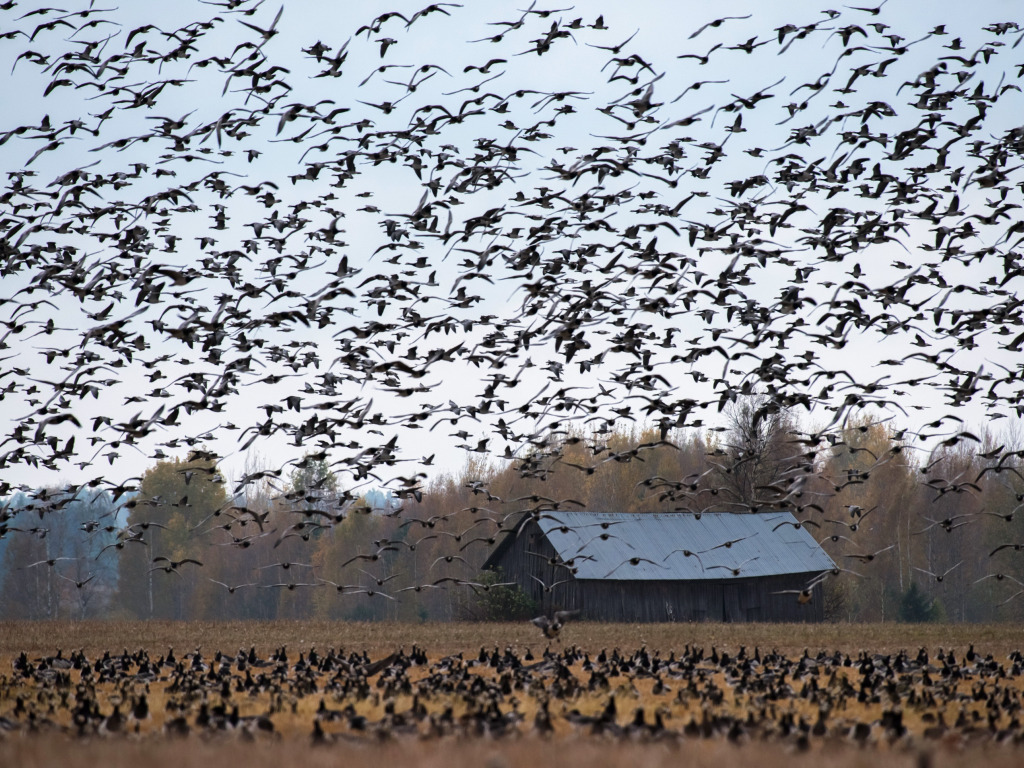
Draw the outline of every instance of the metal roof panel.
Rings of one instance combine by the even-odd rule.
[[[835,564],[803,526],[796,527],[797,521],[790,512],[778,511],[746,514],[730,513],[674,513],[652,514],[604,513],[560,510],[540,516],[538,523],[563,561],[574,561],[577,579],[648,580],[689,580],[743,578],[799,573],[818,573],[835,568]],[[695,553],[688,557],[683,550]]]

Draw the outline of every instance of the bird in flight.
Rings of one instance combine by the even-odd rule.
[[[534,618],[530,621],[533,625],[539,628],[544,636],[549,639],[560,639],[560,635],[563,628],[570,618],[577,616],[580,610],[564,610],[555,612],[550,615],[542,615]]]
[[[204,566],[202,562],[193,558],[184,558],[180,560],[173,560],[164,556],[158,556],[153,558],[152,563],[162,563],[149,568],[149,572],[160,570],[168,573],[172,572],[180,576],[179,568],[183,565],[188,564],[194,564],[200,567]]]

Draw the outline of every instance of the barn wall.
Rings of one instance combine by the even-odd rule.
[[[802,606],[794,594],[777,595],[773,592],[804,588],[814,574],[793,574],[752,579],[676,581],[583,580],[578,582],[577,604],[584,618],[605,621],[654,622],[716,621],[733,622],[761,621],[770,622],[814,622],[823,620],[821,585],[815,588],[814,600]]]
[[[501,568],[505,580],[518,582],[524,592],[537,603],[539,610],[580,609],[582,618],[601,621],[656,622],[721,621],[730,622],[818,622],[824,619],[822,588],[816,585],[813,601],[800,605],[795,594],[772,594],[785,590],[802,590],[816,574],[791,574],[754,578],[715,579],[687,581],[576,580],[566,567],[553,565],[548,561],[556,552],[537,524],[531,521],[489,561],[488,565]],[[548,585],[565,580],[548,592],[535,578]]]
[[[517,581],[525,594],[535,601],[540,611],[549,612],[556,610],[573,610],[581,606],[579,584],[567,567],[553,565],[548,561],[555,557],[556,552],[537,524],[531,521],[527,524],[514,540],[487,565],[501,569],[504,580]],[[534,579],[538,579],[545,585],[550,586],[564,580],[569,582],[559,584],[549,591]]]

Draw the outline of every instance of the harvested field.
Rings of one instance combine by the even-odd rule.
[[[342,749],[347,764],[488,765],[664,765],[685,759],[695,765],[745,764],[846,765],[975,764],[981,757],[995,765],[1018,765],[1024,740],[1018,720],[1023,675],[1016,650],[1020,629],[1007,625],[645,625],[569,624],[563,642],[549,645],[532,626],[517,624],[344,624],[324,622],[223,623],[100,622],[92,623],[7,623],[0,636],[0,760],[3,765],[176,765],[244,758],[251,766],[337,762]]]
[[[238,647],[256,645],[257,651],[266,653],[284,644],[296,652],[313,647],[366,651],[376,656],[416,644],[438,655],[477,650],[482,646],[542,649],[546,642],[529,623],[416,623],[304,621],[240,622],[90,621],[82,622],[6,622],[0,635],[0,658],[6,663],[15,653],[50,654],[59,648],[83,650],[88,654],[144,648],[153,653],[165,652],[168,645],[184,652],[200,646],[207,654],[219,650],[232,654]],[[602,648],[634,649],[643,645],[666,653],[683,648],[686,644],[735,650],[741,645],[775,648],[786,654],[823,650],[855,653],[862,649],[880,653],[892,653],[902,649],[917,651],[917,647],[965,649],[971,644],[1002,657],[1024,645],[1020,627],[1013,624],[768,624],[610,624],[578,622],[567,625],[563,641],[594,653]]]

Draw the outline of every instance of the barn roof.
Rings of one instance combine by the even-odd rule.
[[[540,517],[537,523],[563,561],[575,560],[576,579],[647,580],[692,580],[746,578],[799,573],[816,573],[835,568],[835,564],[804,527],[797,528],[794,516],[785,510],[751,514],[705,513],[699,516],[687,513],[659,514],[598,513],[560,510]],[[698,554],[690,557],[674,550],[685,549]],[[631,558],[644,558],[633,565]],[[503,544],[511,544],[514,533]]]

